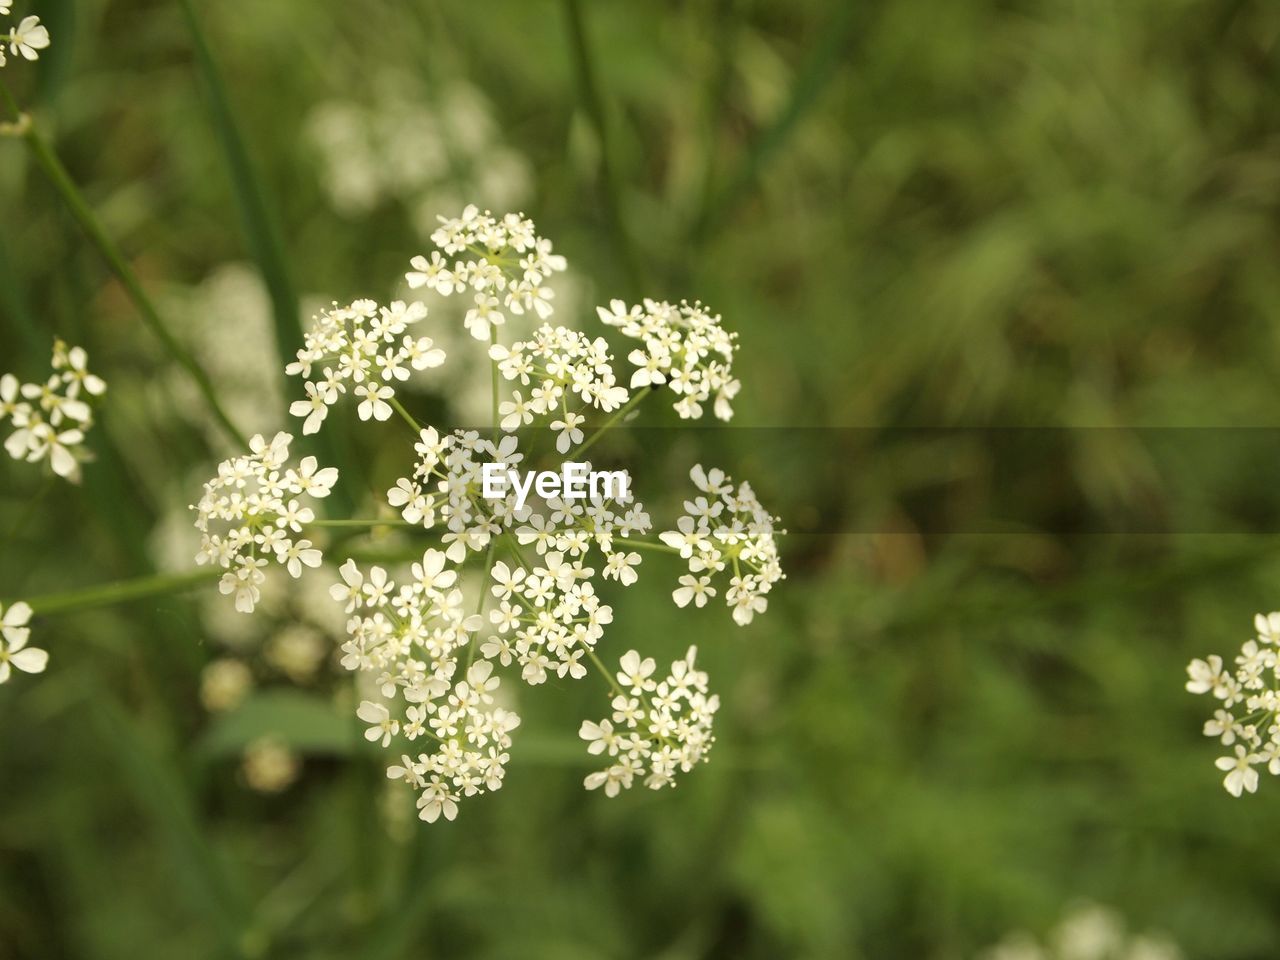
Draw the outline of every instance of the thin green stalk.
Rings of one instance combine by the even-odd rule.
[[[652,392],[652,386],[646,386],[637,391],[628,402],[621,407],[594,433],[566,457],[567,460],[572,460],[579,456],[592,446],[611,428],[618,423],[646,397]]]
[[[416,419],[412,415],[400,402],[394,395],[389,399],[389,403],[398,414],[410,427],[416,435],[420,433],[422,428]]]
[[[679,555],[681,551],[664,543],[633,539],[622,537],[617,537],[616,542],[643,549],[647,549],[653,551]]]
[[[621,200],[621,188],[613,161],[605,101],[600,87],[586,30],[580,0],[564,0],[570,45],[578,85],[586,113],[598,139],[605,208],[616,247],[621,258],[634,294],[638,296],[645,291],[644,276],[636,249],[624,223]]]
[[[26,141],[36,162],[62,197],[74,217],[97,248],[136,306],[144,322],[173,358],[188,372],[226,434],[239,447],[248,447],[247,439],[234,424],[218,400],[211,379],[197,361],[176,338],[145,293],[137,277],[89,207],[59,159],[40,134],[30,116],[21,112],[6,86],[0,82],[0,97],[16,119],[15,131]]]
[[[489,592],[489,585],[488,581],[493,565],[498,540],[498,536],[491,536],[489,544],[486,552],[484,568],[480,583],[480,594],[476,610],[476,616],[481,616],[484,612]],[[480,633],[478,630],[473,636],[469,646],[464,676],[473,663]]]
[[[299,299],[291,279],[276,218],[236,122],[225,85],[190,0],[180,0],[180,5],[191,35],[196,67],[203,84],[214,130],[227,166],[246,241],[268,289],[273,309],[276,344],[282,361],[287,361],[301,347],[301,336]]]
[[[146,598],[177,594],[208,583],[220,577],[224,571],[215,567],[179,574],[166,574],[142,577],[93,586],[76,590],[25,598],[35,615],[61,614],[110,606]]]
[[[491,359],[492,390],[491,394],[492,430],[492,439],[496,445],[500,429],[499,413],[500,381],[500,373],[497,360]],[[490,345],[497,345],[497,332],[496,327],[490,327]]]
[[[280,373],[287,397],[294,387],[284,373],[284,366],[296,353],[302,342],[300,299],[292,279],[278,217],[270,201],[271,195],[254,163],[237,121],[227,88],[190,0],[181,0],[180,5],[191,36],[196,69],[203,85],[213,130],[230,178],[232,191],[248,250],[267,288],[272,307],[274,338],[281,365]],[[323,460],[339,467],[344,477],[353,478],[356,467],[345,432],[330,430],[321,433],[315,440]],[[348,486],[342,485],[334,490],[334,503],[343,510],[355,509]]]

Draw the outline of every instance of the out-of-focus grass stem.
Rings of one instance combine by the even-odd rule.
[[[589,120],[595,132],[600,147],[600,167],[606,213],[612,234],[634,295],[640,296],[646,289],[644,274],[636,248],[623,219],[620,182],[615,168],[605,100],[600,86],[582,12],[581,0],[564,0],[570,47],[580,95]]]
[[[15,119],[8,131],[25,140],[37,164],[63,199],[73,216],[103,257],[137,308],[144,322],[173,358],[187,372],[206,401],[222,429],[237,447],[248,447],[247,439],[230,418],[218,399],[212,382],[205,370],[177,339],[146,294],[139,280],[119,250],[111,240],[49,144],[44,139],[30,116],[21,112],[6,86],[0,82],[0,97]]]

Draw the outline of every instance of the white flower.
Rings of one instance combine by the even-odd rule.
[[[47,651],[27,646],[30,634],[28,624],[32,611],[26,602],[17,602],[10,605],[7,610],[0,604],[0,683],[6,682],[10,678],[12,668],[31,674],[41,673],[46,669],[48,658]]]
[[[637,651],[631,650],[623,656],[620,663],[622,669],[617,675],[618,682],[624,687],[630,687],[633,693],[653,690],[657,683],[650,678],[656,669],[656,663],[653,658],[641,659]]]
[[[768,609],[767,595],[775,584],[785,578],[780,563],[776,537],[782,532],[775,529],[775,519],[763,508],[749,484],[743,483],[735,487],[729,477],[720,469],[705,470],[697,464],[689,473],[696,487],[707,495],[685,502],[686,515],[677,520],[676,529],[662,532],[658,539],[688,561],[690,576],[682,576],[672,598],[677,605],[683,607],[694,601],[699,607],[717,593],[710,585],[714,574],[728,571],[730,575],[725,598],[736,624],[745,625]]]
[[[399,733],[399,721],[391,717],[386,705],[363,700],[357,711],[357,715],[361,720],[373,725],[365,730],[365,739],[371,742],[381,740],[381,744],[384,748],[388,746],[392,737]]]
[[[607,342],[602,338],[593,339],[578,331],[542,324],[529,339],[515,342],[509,347],[497,344],[490,347],[489,355],[505,380],[519,382],[522,387],[532,387],[527,398],[518,390],[499,407],[502,429],[509,431],[528,425],[537,417],[555,418],[550,425],[559,434],[558,451],[564,453],[584,439],[580,427],[586,419],[581,411],[591,408],[608,413],[627,403],[629,391],[617,382],[612,366]],[[569,409],[570,403],[580,406],[575,410]]]
[[[1248,753],[1243,745],[1236,745],[1234,757],[1219,757],[1214,764],[1220,770],[1228,772],[1222,784],[1234,797],[1240,797],[1243,791],[1256,792],[1258,784],[1258,772],[1252,767],[1262,759],[1257,755]]]
[[[390,387],[371,382],[359,385],[355,389],[355,394],[363,398],[357,409],[360,420],[374,419],[378,421],[386,421],[393,413],[392,407],[384,401],[394,396],[394,392]]]
[[[26,60],[36,60],[38,56],[38,51],[47,48],[51,42],[47,29],[41,24],[37,16],[27,16],[14,28],[10,31],[9,38],[10,49],[13,54],[21,54]]]
[[[682,608],[687,606],[692,600],[699,609],[706,604],[708,597],[714,597],[716,593],[714,588],[710,586],[711,580],[709,576],[701,576],[683,575],[679,578],[679,582],[682,586],[673,591],[673,599],[677,606]]]

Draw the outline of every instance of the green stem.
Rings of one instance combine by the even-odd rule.
[[[248,447],[247,439],[234,424],[218,400],[211,380],[199,363],[181,344],[163,320],[143,289],[139,280],[118,249],[109,238],[52,149],[40,135],[33,121],[20,111],[7,87],[0,82],[0,98],[17,119],[17,128],[29,147],[34,158],[62,198],[81,227],[97,248],[137,308],[144,322],[169,353],[189,374],[227,436],[239,447]]]
[[[400,402],[394,395],[389,399],[389,403],[399,415],[413,430],[416,436],[421,432],[422,428],[418,422]]]
[[[621,537],[615,537],[616,542],[636,547],[653,551],[679,555],[681,551],[664,543],[632,539]]]
[[[220,578],[225,571],[219,567],[202,569],[182,574],[164,574],[108,583],[72,591],[28,598],[27,602],[36,615],[60,614],[115,605],[135,600],[181,593]]]
[[[488,581],[492,568],[498,540],[498,535],[490,536],[490,540],[486,554],[484,570],[481,579],[479,600],[477,604],[476,615],[480,616],[484,612],[490,588]],[[478,643],[478,639],[481,631],[477,630],[473,636],[469,646],[464,677],[473,662]]]
[[[497,361],[491,358],[492,384],[492,439],[496,446],[500,432],[499,409],[500,383],[500,373]],[[490,345],[496,345],[498,341],[496,327],[490,326]]]
[[[638,403],[652,392],[652,386],[645,386],[635,393],[629,401],[621,407],[593,434],[567,456],[565,460],[573,460],[594,445],[604,433],[622,420]]]
[[[349,519],[314,520],[306,525],[316,527],[341,528],[368,528],[385,526],[398,527],[412,527],[419,526],[400,519],[353,518]]]
[[[618,251],[621,257],[634,293],[638,296],[645,288],[643,274],[636,250],[623,222],[620,185],[613,163],[605,103],[598,81],[583,18],[581,0],[564,0],[571,50],[578,84],[588,118],[595,132],[600,148],[600,163],[606,212]]]

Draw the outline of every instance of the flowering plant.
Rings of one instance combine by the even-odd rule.
[[[546,281],[566,263],[523,215],[494,216],[470,206],[433,232],[436,252],[412,258],[406,283],[448,297],[465,291],[473,297],[462,323],[476,340],[486,341],[492,379],[492,434],[421,424],[397,396],[412,372],[439,367],[447,359],[431,339],[406,332],[429,319],[424,303],[397,301],[387,308],[367,299],[320,313],[288,373],[305,378],[305,396],[290,407],[308,435],[321,430],[330,408],[348,387],[359,397],[358,418],[383,422],[396,413],[413,429],[413,467],[385,493],[403,528],[430,531],[438,538],[403,575],[347,558],[330,593],[348,617],[341,664],[370,681],[356,711],[370,740],[399,755],[386,774],[416,790],[421,819],[455,818],[460,799],[500,788],[520,718],[501,698],[499,669],[515,666],[526,685],[583,678],[594,667],[611,691],[611,716],[580,726],[589,754],[607,756],[609,766],[586,777],[585,786],[614,796],[638,779],[657,790],[708,757],[718,702],[692,648],[659,680],[655,661],[630,650],[611,671],[597,652],[615,615],[598,591],[598,582],[637,583],[643,550],[672,554],[689,565],[671,595],[678,606],[702,606],[718,593],[714,578],[728,577],[722,592],[738,625],[767,610],[770,589],[782,578],[774,522],[746,482],[736,486],[721,469],[692,468],[694,490],[674,528],[649,539],[654,523],[627,483],[616,496],[552,494],[525,503],[524,492],[486,496],[484,466],[516,467],[526,461],[540,431],[550,431],[558,455],[579,456],[659,384],[671,388],[681,418],[699,417],[708,401],[722,420],[731,417],[733,336],[704,307],[644,302],[644,307],[600,309],[602,322],[643,344],[628,355],[635,372],[619,377],[607,338],[551,325],[554,294]],[[360,520],[320,520],[295,497],[326,495],[338,476],[309,458],[288,469],[288,433],[269,443],[255,436],[251,455],[224,462],[196,509],[203,543],[198,559],[225,567],[222,588],[245,613],[254,609],[263,568],[272,557],[296,575],[321,561],[306,528]],[[503,341],[509,319],[533,314],[544,323],[516,340]],[[473,558],[484,560],[479,588],[468,598],[463,570]],[[588,437],[588,419],[608,414],[606,422]]]

